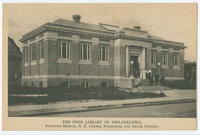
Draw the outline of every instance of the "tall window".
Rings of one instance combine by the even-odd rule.
[[[174,53],[174,65],[179,65],[179,59],[177,58],[179,58],[177,53]]]
[[[36,46],[34,45],[32,46],[31,47],[31,61],[37,60],[36,59]]]
[[[81,43],[80,45],[81,49],[80,47],[81,51],[80,49],[81,55],[81,60],[89,60],[90,58],[90,52],[89,54],[90,50],[89,43]]]
[[[107,45],[100,45],[100,61],[109,61],[109,46]]]
[[[40,46],[40,59],[43,59],[44,57],[44,43],[41,43]]]
[[[168,52],[164,51],[161,53],[162,63],[162,65],[168,65]]]
[[[156,51],[153,50],[151,53],[151,64],[156,65]]]
[[[70,41],[59,41],[58,44],[58,54],[59,58],[64,59],[70,59]]]
[[[28,62],[28,47],[25,47],[24,50],[24,58],[25,62]]]
[[[90,88],[91,87],[91,83],[89,81],[86,81],[82,82],[82,87],[85,88]]]

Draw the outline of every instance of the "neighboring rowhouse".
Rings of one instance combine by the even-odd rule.
[[[78,15],[74,15],[72,20],[58,19],[51,23],[47,23],[39,27],[24,35],[20,41],[23,43],[22,78],[22,85],[41,87],[52,87],[56,86],[75,87],[95,87],[93,86],[110,87],[108,86],[131,88],[133,78],[139,78],[142,80],[146,79],[146,75],[150,70],[154,76],[157,70],[157,65],[161,63],[160,74],[167,79],[183,79],[184,75],[184,44],[182,43],[165,40],[147,33],[147,31],[141,30],[139,26],[131,28],[121,28],[117,26],[99,23],[99,25],[84,23],[80,21],[81,17]]]
[[[195,88],[196,88],[196,62],[185,61],[184,64],[184,76],[185,80],[189,83],[190,87]]]
[[[12,38],[8,37],[8,85],[9,87],[12,86],[20,85],[22,71],[21,68],[22,55],[19,47],[17,46]]]

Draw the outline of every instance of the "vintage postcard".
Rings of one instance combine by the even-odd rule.
[[[6,130],[197,130],[197,100],[196,77],[197,47],[197,4],[193,3],[189,3],[137,4],[130,4],[3,4],[3,87],[2,91],[3,99],[3,129]]]

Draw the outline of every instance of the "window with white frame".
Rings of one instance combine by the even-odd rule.
[[[101,87],[109,87],[109,82],[105,81],[101,82]]]
[[[35,61],[37,56],[36,55],[36,47],[37,46],[33,45],[31,47],[31,61]]]
[[[91,87],[91,83],[89,81],[86,81],[82,82],[82,87],[85,88],[90,88]]]
[[[28,61],[28,47],[25,47],[24,50],[24,60],[26,64]]]
[[[168,65],[168,52],[167,51],[163,51],[161,54],[162,61],[162,65]]]
[[[58,55],[59,59],[70,59],[70,41],[59,41],[58,44]]]
[[[106,62],[109,61],[109,45],[100,45],[100,61]]]
[[[174,53],[174,63],[173,61],[174,65],[175,66],[179,65],[179,55],[176,53]]]
[[[41,43],[40,46],[40,59],[44,59],[44,51],[45,47],[44,49],[44,43]]]
[[[69,88],[69,81],[66,80],[61,82],[61,86]]]
[[[81,60],[89,60],[90,58],[90,43],[81,43],[80,46],[80,52],[81,52],[80,56]]]
[[[157,51],[153,50],[151,52],[151,64],[156,65],[156,52]]]

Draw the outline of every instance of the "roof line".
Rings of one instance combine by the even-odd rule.
[[[180,42],[178,42],[166,40],[162,39],[164,40],[154,39],[149,38],[153,41],[153,40],[156,41],[163,41],[171,43],[182,44],[184,45],[184,43]]]
[[[108,24],[103,23],[99,23],[100,26],[106,25],[104,26],[109,26],[117,28],[121,28],[119,26]]]
[[[124,27],[123,29],[128,30],[138,31],[147,33],[148,32],[143,30],[137,29],[136,29]]]
[[[50,24],[63,26],[68,27],[74,28],[83,29],[87,30],[100,32],[109,33],[109,31],[95,30],[84,28],[74,26],[70,26],[62,24],[56,23],[48,23]],[[111,33],[111,30],[110,31]]]

